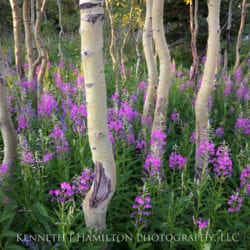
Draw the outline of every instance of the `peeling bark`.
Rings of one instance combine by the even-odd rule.
[[[101,162],[96,162],[95,165],[95,176],[94,183],[93,192],[90,198],[89,204],[90,208],[96,208],[101,202],[106,200],[108,197],[111,191],[111,181],[105,174],[105,172]]]

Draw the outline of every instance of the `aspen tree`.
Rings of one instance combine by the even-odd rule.
[[[198,148],[201,142],[208,141],[209,120],[208,107],[208,100],[212,90],[215,71],[218,60],[220,37],[220,0],[208,0],[208,29],[209,27],[208,44],[206,57],[206,61],[204,69],[204,73],[202,79],[202,83],[197,96],[195,108],[196,120],[196,150],[195,173],[195,178],[197,181],[201,181],[203,177],[207,175],[208,170],[207,161],[198,156]]]
[[[28,70],[28,81],[30,82],[34,79],[35,69],[34,61],[33,42],[33,37],[32,39],[33,29],[31,19],[31,1],[29,0],[24,0],[23,3],[23,18],[25,33],[25,42],[27,54]]]
[[[34,31],[34,36],[39,55],[36,63],[41,62],[41,67],[38,74],[37,79],[37,85],[36,83],[37,89],[37,106],[40,101],[42,94],[42,85],[45,75],[47,67],[48,57],[47,51],[43,43],[40,35],[40,31],[41,27],[42,17],[44,13],[45,7],[47,0],[36,0],[36,21]]]
[[[136,69],[135,74],[137,78],[139,74],[140,63],[141,63],[142,54],[141,54],[139,46],[142,35],[142,31],[140,28],[137,32],[137,34],[135,40],[136,52],[137,58]]]
[[[159,85],[158,83],[156,104],[154,114],[154,118],[152,128],[152,133],[156,130],[164,130],[166,123],[166,118],[168,106],[168,97],[171,81],[171,60],[169,51],[165,36],[163,21],[164,0],[154,0],[152,10],[152,23],[153,37],[155,44],[155,49],[159,59],[160,66]]]
[[[61,40],[63,32],[62,19],[62,15],[61,0],[57,0],[57,3],[59,15],[59,24],[60,30],[59,35],[58,48],[59,54],[58,52],[58,56],[62,61],[63,57],[63,52],[61,46]]]
[[[240,27],[238,33],[237,41],[236,46],[236,59],[234,67],[234,71],[236,71],[238,68],[240,64],[240,54],[241,40],[245,23],[246,10],[247,6],[247,0],[242,0],[241,11],[241,20]]]
[[[148,83],[146,97],[143,109],[143,118],[147,121],[151,120],[152,123],[154,107],[154,102],[156,95],[158,77],[157,74],[157,69],[156,62],[154,58],[153,36],[152,25],[152,12],[153,0],[147,0],[146,3],[146,16],[144,25],[143,30],[143,48],[147,66],[148,74]]]
[[[111,34],[111,39],[109,49],[110,54],[112,61],[112,68],[114,72],[116,70],[118,61],[119,61],[116,54],[116,42],[115,29],[113,15],[112,9],[112,5],[110,4],[110,0],[105,0],[106,8],[106,10],[108,14],[110,24]]]
[[[6,164],[7,168],[6,172],[0,172],[0,180],[1,180],[8,174],[12,174],[16,162],[17,152],[17,136],[11,119],[11,115],[9,110],[7,98],[6,83],[5,68],[2,51],[1,46],[0,48],[0,127],[4,144],[4,156],[2,164]]]
[[[116,184],[116,171],[114,158],[112,150],[112,146],[109,138],[107,120],[107,101],[103,57],[103,33],[104,11],[104,0],[80,0],[79,4],[81,21],[80,29],[81,41],[82,68],[84,72],[86,93],[87,115],[88,131],[89,142],[92,154],[92,158],[95,166],[95,176],[93,184],[90,190],[87,194],[83,202],[83,209],[87,227],[94,228],[98,230],[102,230],[106,228],[106,214],[109,203],[114,193]]]
[[[190,22],[191,40],[191,47],[193,59],[193,72],[191,78],[195,84],[196,86],[196,79],[198,74],[199,66],[199,60],[197,50],[197,43],[198,25],[198,0],[195,0],[195,4],[193,4],[194,0],[190,0]]]
[[[15,63],[19,81],[21,81],[24,77],[24,72],[22,60],[22,50],[21,31],[21,18],[20,9],[18,4],[18,0],[10,0],[11,10],[12,8],[13,24],[14,41],[15,59]]]

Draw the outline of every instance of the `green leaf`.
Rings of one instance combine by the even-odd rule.
[[[26,249],[18,245],[12,244],[10,246],[9,244],[6,248],[5,246],[5,250],[24,250]]]
[[[143,244],[137,248],[135,249],[139,250],[148,249],[150,248],[151,249],[152,244],[150,243],[147,243]]]
[[[45,217],[49,218],[46,208],[39,202],[37,202],[33,205],[33,209],[34,209],[39,212],[39,213]]]
[[[16,238],[17,237],[17,233],[13,231],[9,230],[10,231],[5,231],[1,232],[1,238]]]

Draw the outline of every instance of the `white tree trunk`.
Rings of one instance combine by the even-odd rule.
[[[87,194],[83,202],[83,208],[85,217],[86,225],[91,228],[102,230],[106,228],[106,214],[109,203],[114,193],[116,184],[116,171],[111,142],[109,140],[107,120],[107,104],[106,89],[103,60],[103,32],[104,10],[104,1],[100,0],[80,0],[79,7],[80,7],[81,23],[80,29],[81,37],[81,44],[82,66],[84,72],[86,93],[87,112],[88,132],[89,141],[92,154],[92,158],[95,166],[95,175],[94,182],[90,190]]]
[[[57,0],[58,11],[59,17],[59,24],[60,30],[59,34],[58,47],[58,57],[61,59],[59,60],[63,60],[63,52],[61,46],[61,40],[63,32],[62,19],[62,13],[61,4],[61,0]]]
[[[193,68],[194,66],[192,77],[191,75],[191,80],[192,78],[195,85],[196,87],[196,79],[198,74],[199,66],[199,60],[197,50],[197,43],[198,25],[198,0],[195,0],[195,6],[193,9],[193,0],[191,0],[190,3],[190,22],[191,40],[191,47],[193,59]]]
[[[241,20],[240,27],[238,33],[236,48],[236,59],[234,69],[234,71],[236,71],[240,64],[240,54],[241,40],[245,23],[246,10],[247,6],[247,0],[242,0],[241,10],[242,8],[241,15]]]
[[[220,0],[208,0],[208,25],[209,29],[208,44],[206,59],[202,83],[197,96],[195,108],[196,118],[196,151],[195,174],[195,179],[201,181],[202,177],[207,175],[208,170],[206,161],[204,161],[198,157],[197,150],[201,142],[208,140],[209,118],[208,109],[208,99],[211,93],[213,84],[213,80],[218,59],[219,52],[220,46],[219,47],[220,41]]]
[[[146,5],[146,16],[144,25],[143,30],[143,48],[147,66],[148,74],[148,83],[146,97],[143,109],[143,117],[146,121],[147,120],[151,118],[153,121],[154,101],[156,96],[157,84],[158,80],[157,71],[157,67],[156,62],[154,56],[153,37],[152,24],[152,12],[153,0],[147,0]]]
[[[157,90],[157,94],[156,105],[154,113],[154,119],[153,121],[152,132],[156,130],[164,130],[166,125],[166,118],[168,107],[168,97],[171,81],[171,61],[170,54],[167,43],[165,38],[165,34],[163,22],[163,18],[164,0],[153,0],[152,20],[153,38],[154,39],[156,52],[159,58],[160,68],[159,82]]]
[[[0,46],[0,127],[4,144],[4,153],[3,164],[7,164],[8,168],[6,173],[1,173],[0,171],[0,182],[6,175],[10,174],[11,175],[15,166],[16,162],[17,152],[17,136],[11,119],[11,115],[8,108],[6,85],[5,68],[2,52],[2,48]]]
[[[23,3],[23,19],[25,31],[25,42],[27,54],[28,68],[28,80],[29,82],[33,80],[34,78],[35,69],[33,69],[34,59],[33,45],[33,41],[32,37],[33,29],[31,19],[31,1],[29,0],[24,0]]]
[[[37,99],[36,102],[37,107],[41,99],[42,94],[43,86],[42,86],[46,71],[48,59],[48,56],[47,51],[43,43],[40,35],[40,31],[43,13],[44,13],[45,7],[47,0],[36,0],[36,21],[35,25],[34,36],[39,55],[37,60],[34,64],[34,69],[36,69],[36,67],[41,61],[41,66],[37,79],[37,90],[36,97]]]
[[[20,9],[18,4],[18,0],[10,0],[11,7],[12,11],[13,21],[14,42],[15,56],[15,60],[16,68],[18,75],[19,80],[22,80],[24,77],[24,71],[22,61],[22,50],[21,31],[21,18]]]

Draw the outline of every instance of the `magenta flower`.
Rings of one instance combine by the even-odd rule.
[[[212,143],[208,141],[202,141],[199,146],[197,152],[198,156],[202,157],[207,156],[209,159],[212,154],[213,156],[215,152],[214,151],[215,145]]]
[[[179,84],[179,88],[180,90],[184,90],[186,86],[184,85],[186,84],[183,83]]]
[[[159,141],[163,142],[166,138],[167,137],[165,133],[161,130],[154,130],[151,135],[151,143],[156,142],[154,141],[158,141],[159,143]]]
[[[243,130],[243,133],[247,135],[250,134],[250,119],[246,118],[237,118],[237,122],[236,123],[235,128],[239,128]]]
[[[90,169],[86,168],[88,169],[83,170],[80,176],[74,177],[72,187],[74,191],[75,194],[79,194],[82,197],[84,197],[86,193],[90,188],[94,179],[94,172]]]
[[[52,138],[52,141],[55,145],[56,151],[59,157],[65,156],[65,152],[66,152],[70,151],[69,144],[65,135],[64,131],[57,125],[56,125],[54,129],[55,130],[52,130],[49,136]]]
[[[179,113],[177,112],[173,112],[171,115],[170,119],[173,121],[178,121],[179,119]]]
[[[41,101],[39,105],[38,106],[38,114],[41,116],[47,116],[49,117],[52,113],[57,111],[58,106],[58,102],[54,99],[53,95],[49,93],[46,93],[42,95]]]
[[[232,167],[232,162],[229,155],[228,149],[224,147],[221,146],[217,148],[216,157],[212,160],[210,161],[212,162],[214,167],[214,171],[217,175],[218,176],[232,176],[233,166]]]
[[[0,166],[0,174],[6,174],[8,171],[8,167],[9,169],[8,164],[4,163],[1,165]]]
[[[243,201],[243,198],[239,196],[239,193],[237,189],[237,192],[230,196],[230,197],[227,204],[231,207],[228,208],[228,212],[232,213],[240,211]]]
[[[134,212],[132,212],[130,217],[133,218],[135,218],[135,227],[142,225],[146,227],[147,225],[147,219],[145,219],[151,215],[151,212],[148,210],[152,209],[151,200],[149,196],[144,196],[142,193],[142,195],[135,197],[134,201],[136,202],[132,205]]]
[[[241,81],[242,75],[242,71],[240,67],[236,70],[236,71],[234,75],[234,79],[236,80],[237,83],[240,79]]]
[[[24,129],[29,127],[29,125],[30,125],[28,120],[24,114],[21,114],[18,118],[18,124],[17,129],[19,132]]]
[[[145,91],[147,87],[147,83],[145,82],[139,82],[138,87],[139,90],[144,91]]]
[[[94,174],[92,170],[90,169],[86,169],[80,174],[82,175],[74,177],[73,182],[72,184],[65,182],[61,183],[60,186],[61,189],[51,190],[49,190],[49,195],[52,196],[51,202],[58,201],[63,203],[69,201],[73,201],[76,195],[80,195],[82,199],[82,197],[84,197],[91,186],[94,178]]]
[[[191,143],[195,143],[196,141],[196,133],[194,132],[193,131],[190,137],[189,136],[189,140]]]
[[[209,220],[203,220],[203,218],[201,217],[197,218],[199,219],[194,219],[193,217],[193,220],[194,224],[198,226],[199,229],[203,229],[208,227],[209,223]]]
[[[152,176],[160,172],[161,164],[161,159],[160,157],[155,155],[151,155],[149,154],[146,159],[144,166],[145,169],[149,171],[150,175],[152,175]]]
[[[178,154],[174,152],[173,151],[170,155],[169,162],[169,167],[174,171],[178,169],[179,170],[180,170],[184,167],[188,160],[188,158],[184,157],[180,154]]]
[[[31,164],[34,164],[35,162],[34,157],[32,152],[28,151],[23,151],[21,157],[21,164],[29,164],[27,165]]]
[[[240,184],[241,188],[245,188],[245,193],[247,196],[250,195],[250,166],[248,166],[248,167],[242,170],[240,177]]]
[[[54,155],[53,153],[45,153],[43,157],[43,162],[46,163],[52,160]]]

